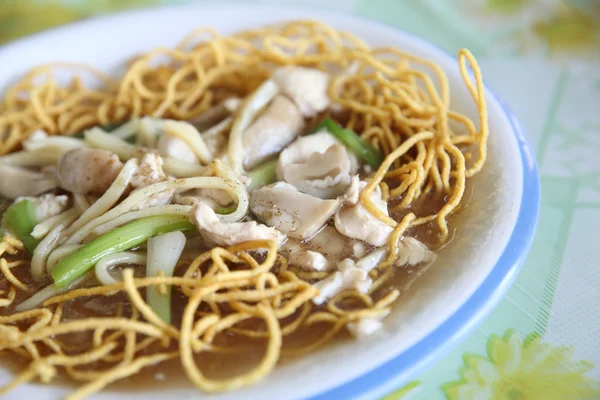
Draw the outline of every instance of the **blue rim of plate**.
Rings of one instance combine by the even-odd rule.
[[[492,97],[498,102],[511,126],[514,135],[517,140],[522,161],[523,183],[521,202],[516,224],[504,250],[492,270],[473,294],[455,313],[423,339],[395,357],[368,372],[337,386],[305,399],[314,400],[376,398],[398,389],[421,371],[453,349],[491,313],[515,280],[525,260],[532,243],[539,216],[540,202],[540,180],[534,155],[520,123],[506,102],[496,94],[484,80],[484,85],[487,95]],[[425,39],[390,24],[344,10],[335,9],[330,7],[318,7],[322,11],[350,17],[395,30],[437,53],[456,62],[456,58]],[[0,46],[0,51],[4,48],[24,42],[28,39],[81,24],[83,21],[74,21],[15,40]],[[154,7],[143,7],[133,10],[127,10],[102,16],[95,16],[94,20],[109,19],[117,15],[139,13],[159,9],[186,8],[185,4]],[[297,4],[289,6],[277,6],[284,9],[306,8]],[[241,5],[246,3],[232,0],[229,5]]]
[[[316,400],[377,398],[399,389],[417,374],[452,350],[466,338],[496,307],[513,283],[525,261],[532,244],[539,217],[541,192],[539,174],[534,155],[521,124],[508,104],[492,90],[484,80],[486,95],[495,99],[501,107],[511,127],[518,144],[522,162],[523,184],[520,208],[514,228],[504,250],[493,268],[478,288],[456,312],[428,335],[405,351],[368,372],[358,377],[308,398],[305,400]],[[455,57],[428,41],[416,35],[384,22],[346,12],[353,17],[393,29],[438,53],[457,62]]]

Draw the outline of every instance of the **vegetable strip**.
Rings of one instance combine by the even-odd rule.
[[[186,217],[165,215],[144,218],[124,225],[91,241],[61,260],[51,272],[55,285],[59,289],[69,284],[86,273],[103,257],[111,253],[127,250],[143,243],[148,239],[159,234],[175,231],[189,231],[195,229],[194,225]]]

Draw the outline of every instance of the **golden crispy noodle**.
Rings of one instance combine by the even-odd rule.
[[[318,309],[311,301],[317,291],[310,283],[328,276],[329,272],[307,272],[290,267],[273,242],[255,241],[224,248],[216,247],[196,257],[181,276],[135,278],[131,269],[124,270],[123,281],[104,286],[77,288],[49,299],[33,310],[14,313],[14,300],[31,289],[21,267],[28,269],[27,263],[19,260],[24,245],[8,235],[0,243],[0,271],[4,277],[0,291],[0,349],[9,350],[30,363],[11,383],[0,389],[0,395],[34,379],[49,383],[62,369],[74,380],[86,383],[68,398],[80,399],[99,391],[112,382],[138,373],[143,368],[178,357],[188,378],[200,389],[210,392],[235,389],[262,379],[274,368],[281,355],[301,355],[327,344],[349,321],[387,315],[400,291],[383,289],[391,278],[399,242],[409,228],[432,222],[438,225],[442,243],[449,236],[447,217],[455,211],[465,191],[465,180],[480,171],[486,158],[488,129],[486,104],[480,69],[468,50],[458,52],[460,71],[478,110],[479,128],[467,117],[449,109],[450,95],[446,74],[437,64],[391,48],[370,49],[358,38],[314,21],[297,21],[225,37],[206,27],[188,35],[175,49],[157,49],[132,61],[119,81],[83,65],[55,64],[34,69],[7,91],[0,106],[0,156],[15,150],[34,131],[41,128],[51,135],[69,135],[94,126],[123,122],[144,116],[190,121],[230,96],[246,98],[268,78],[274,66],[291,64],[323,69],[332,73],[328,94],[335,107],[325,113],[354,130],[386,156],[363,191],[359,200],[374,216],[394,228],[389,240],[387,259],[368,273],[374,282],[367,294],[350,290],[339,293]],[[134,193],[125,203],[115,204],[125,186],[118,184],[83,213],[62,235],[67,241],[51,254],[45,268],[52,268],[61,258],[78,248],[83,238],[113,228],[115,218],[127,219],[153,214],[130,209],[143,198]],[[234,335],[265,346],[262,361],[243,374],[218,381],[206,377],[197,364],[203,353],[237,353],[245,350],[223,344],[223,337]],[[166,324],[146,303],[142,294],[151,285],[165,292],[168,286],[187,300],[180,326]],[[98,297],[119,299],[116,313],[83,319],[64,318],[71,305]],[[446,199],[434,214],[419,216],[411,206],[431,198]],[[317,327],[322,333],[297,347],[282,346],[286,339]],[[217,163],[197,170],[218,175],[223,182],[238,179]],[[371,201],[370,195],[378,185],[392,215],[383,214]],[[189,166],[167,159],[164,166],[190,177]],[[71,334],[90,334],[85,346],[74,347],[68,342]],[[70,83],[59,82],[54,72],[64,69],[74,72]],[[231,131],[233,119],[227,118],[218,129]],[[152,186],[162,190],[175,184],[163,183]],[[215,177],[189,180],[212,182]],[[212,186],[233,191],[219,182]],[[204,146],[196,152],[206,154]]]

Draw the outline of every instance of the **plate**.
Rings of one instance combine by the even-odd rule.
[[[415,377],[418,372],[458,344],[497,304],[515,278],[531,244],[539,211],[540,187],[535,161],[522,129],[507,105],[486,86],[490,127],[489,156],[485,169],[471,180],[472,191],[466,207],[456,217],[457,234],[441,252],[435,264],[399,300],[381,332],[365,340],[339,342],[314,353],[280,366],[266,379],[257,385],[234,392],[207,396],[190,386],[169,388],[150,382],[147,389],[118,393],[109,387],[94,399],[161,399],[167,395],[171,398],[196,399],[208,397],[212,399],[328,399],[375,398],[391,391]],[[420,38],[381,23],[342,13],[307,8],[235,5],[221,6],[190,5],[178,7],[141,10],[76,23],[29,37],[0,48],[0,89],[5,87],[33,66],[54,61],[82,62],[111,73],[118,73],[124,61],[158,46],[172,47],[187,33],[199,26],[210,25],[225,33],[290,19],[318,19],[359,36],[372,45],[391,45],[439,63],[449,76],[452,108],[476,119],[476,109],[460,76],[456,59]],[[33,384],[23,386],[10,393],[9,398],[28,396],[40,400],[64,397],[67,388]],[[0,366],[0,380],[6,382],[11,374]]]

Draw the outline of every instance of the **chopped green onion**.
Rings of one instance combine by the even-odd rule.
[[[51,272],[55,285],[59,289],[68,285],[89,271],[102,257],[113,253],[127,250],[144,243],[147,239],[160,234],[175,231],[189,231],[196,228],[185,216],[163,215],[143,218],[126,224],[91,241],[61,260]]]
[[[276,180],[276,172],[278,160],[276,159],[271,161],[270,161],[263,164],[250,171],[247,175],[250,180],[249,189],[256,189],[263,186],[271,183]]]
[[[148,239],[147,265],[146,276],[151,277],[159,276],[159,271],[163,272],[164,276],[171,277],[182,253],[186,243],[186,238],[184,234],[178,231],[174,231]],[[167,294],[160,293],[158,286],[151,286],[146,289],[146,300],[148,304],[161,319],[167,324],[171,324],[171,286],[167,284]]]
[[[39,241],[32,237],[31,234],[37,222],[34,202],[27,200],[23,200],[13,204],[3,213],[2,226],[17,236],[18,239],[22,241],[29,253],[32,254],[39,243]]]
[[[100,126],[100,128],[106,132],[110,132],[118,128],[124,124],[125,123],[115,123],[113,124],[108,124]],[[134,135],[124,140],[131,144],[135,144],[137,140],[136,136]],[[84,130],[73,135],[72,137],[80,139],[84,139]]]
[[[382,163],[384,158],[379,151],[364,140],[356,133],[354,131],[344,128],[329,118],[326,118],[317,125],[313,131],[313,133],[325,128],[349,149],[357,156],[369,164],[372,168],[377,169]]]
[[[217,214],[226,215],[230,214],[236,211],[237,210],[237,206],[233,206],[231,207],[218,207],[216,211]]]

